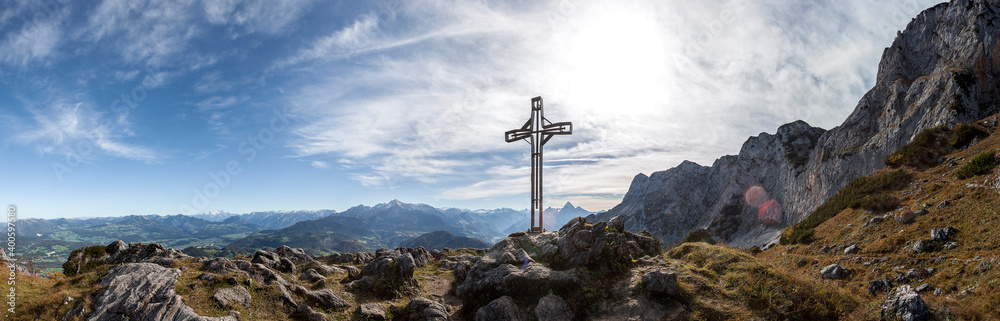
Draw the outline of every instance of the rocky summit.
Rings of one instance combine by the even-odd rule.
[[[626,228],[632,231],[645,230],[669,244],[676,243],[693,230],[704,228],[713,233],[716,239],[737,247],[762,246],[776,241],[782,229],[805,219],[821,204],[856,177],[866,176],[884,167],[883,160],[915,137],[922,130],[941,125],[951,126],[980,119],[1000,111],[1000,46],[995,35],[1000,34],[1000,3],[994,1],[954,0],[925,10],[913,19],[882,54],[875,85],[860,100],[854,110],[841,125],[827,131],[798,121],[781,126],[775,134],[763,133],[746,141],[738,154],[721,157],[708,167],[685,161],[676,167],[649,175],[637,174],[621,204],[591,220],[609,220],[619,215],[624,217]],[[745,194],[752,186],[760,186],[780,207],[781,216],[773,221],[760,219],[761,208],[746,204]]]

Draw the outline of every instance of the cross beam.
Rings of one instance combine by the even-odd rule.
[[[531,144],[531,227],[530,232],[543,232],[542,177],[543,145],[555,135],[572,135],[572,122],[566,122],[552,123],[544,117],[542,97],[531,98],[531,116],[521,128],[505,132],[505,139],[507,143],[523,140]],[[539,223],[535,226],[535,214],[537,210]]]

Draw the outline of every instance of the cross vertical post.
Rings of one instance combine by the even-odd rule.
[[[552,123],[544,117],[542,97],[531,98],[531,117],[521,128],[507,131],[504,138],[508,143],[521,140],[528,142],[531,146],[531,200],[530,204],[531,220],[531,227],[529,232],[543,232],[543,186],[542,181],[543,145],[555,135],[572,135],[572,122],[566,122]],[[538,225],[535,224],[535,212],[538,212]]]

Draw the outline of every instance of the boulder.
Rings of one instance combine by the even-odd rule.
[[[944,242],[949,241],[947,240],[958,231],[951,227],[945,227],[947,228],[935,229],[931,229],[930,233],[932,241]]]
[[[111,255],[113,255],[123,251],[127,249],[126,244],[121,240],[116,240],[108,245],[105,249],[106,254]]]
[[[306,302],[300,302],[296,305],[298,307],[295,313],[293,313],[293,319],[299,320],[314,321],[328,321],[329,319],[325,314],[318,312],[314,311]]]
[[[580,288],[580,280],[574,275],[561,271],[555,271],[537,263],[530,263],[523,270],[518,266],[506,263],[485,271],[473,270],[461,285],[456,288],[456,293],[458,297],[497,298],[503,296],[539,297],[549,293],[550,289],[559,289],[574,290]]]
[[[314,282],[325,279],[325,277],[313,269],[309,269],[299,277],[299,280],[301,280],[309,282]]]
[[[857,244],[853,244],[844,249],[844,254],[856,254],[859,250]]]
[[[251,300],[251,295],[242,285],[238,285],[228,288],[221,288],[217,289],[213,296],[213,297],[221,306],[226,307],[231,303],[240,304],[245,307],[249,307]]]
[[[677,277],[676,273],[671,273],[659,271],[653,271],[645,274],[642,278],[642,283],[646,290],[654,294],[662,295],[677,296],[678,294],[677,281]]]
[[[841,279],[847,276],[848,270],[836,264],[832,264],[823,268],[819,273],[819,277],[825,279]]]
[[[269,268],[274,268],[277,264],[280,259],[280,257],[275,253],[263,250],[258,250],[254,255],[250,262],[263,265]]]
[[[521,312],[512,298],[508,296],[503,296],[492,301],[478,310],[475,315],[475,321],[527,321],[527,318],[525,314]]]
[[[324,289],[318,291],[306,292],[304,296],[307,298],[307,301],[320,307],[332,309],[337,309],[349,307],[350,303],[334,293],[331,289]],[[298,287],[295,291],[299,292]]]
[[[549,294],[539,300],[534,310],[534,316],[539,321],[571,321],[574,316],[573,312],[570,307],[562,297],[553,294]]]
[[[908,285],[901,285],[895,289],[893,293],[881,305],[881,315],[883,319],[889,319],[898,318],[905,321],[910,321],[925,320],[929,318],[930,314],[925,303],[921,298],[917,291]]]
[[[384,310],[380,304],[376,303],[366,303],[359,306],[358,311],[358,315],[365,320],[386,320],[386,314]]]
[[[297,271],[296,266],[292,260],[283,256],[279,260],[274,269],[280,272],[287,273],[294,273]]]
[[[152,263],[131,263],[111,268],[101,280],[101,290],[94,296],[93,307],[94,311],[88,320],[95,321],[126,320],[202,320],[237,321],[236,317],[232,316],[214,317],[206,317],[196,314],[191,307],[186,305],[181,297],[174,290],[177,279],[181,274],[180,269],[168,268]]]
[[[348,283],[348,290],[357,292],[362,291],[367,291],[379,296],[386,297],[395,296],[400,292],[412,292],[416,291],[417,281],[412,277],[416,267],[416,262],[410,253],[400,254],[400,251],[391,251],[387,249],[380,249],[375,260],[363,266],[357,274],[352,275],[349,270]]]
[[[447,307],[440,303],[421,297],[416,297],[407,304],[407,310],[416,312],[420,319],[431,321],[450,321],[451,317],[449,316]]]

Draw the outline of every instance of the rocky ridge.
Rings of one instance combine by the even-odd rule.
[[[929,8],[914,18],[883,53],[874,87],[863,96],[852,114],[839,126],[827,131],[797,121],[781,126],[775,135],[765,133],[747,140],[738,155],[721,157],[708,167],[685,161],[675,168],[649,175],[640,174],[635,177],[621,204],[593,220],[608,220],[619,215],[625,216],[626,229],[633,231],[645,230],[669,244],[677,242],[693,229],[706,228],[729,245],[743,247],[768,244],[776,240],[782,228],[801,221],[823,202],[854,178],[871,174],[884,166],[881,160],[908,142],[922,130],[936,126],[970,122],[1000,111],[1000,47],[997,36],[1000,31],[1000,4],[994,1],[955,0]],[[753,185],[762,186],[769,196],[781,205],[785,216],[776,224],[765,224],[758,219],[758,209],[743,203],[743,192]]]

